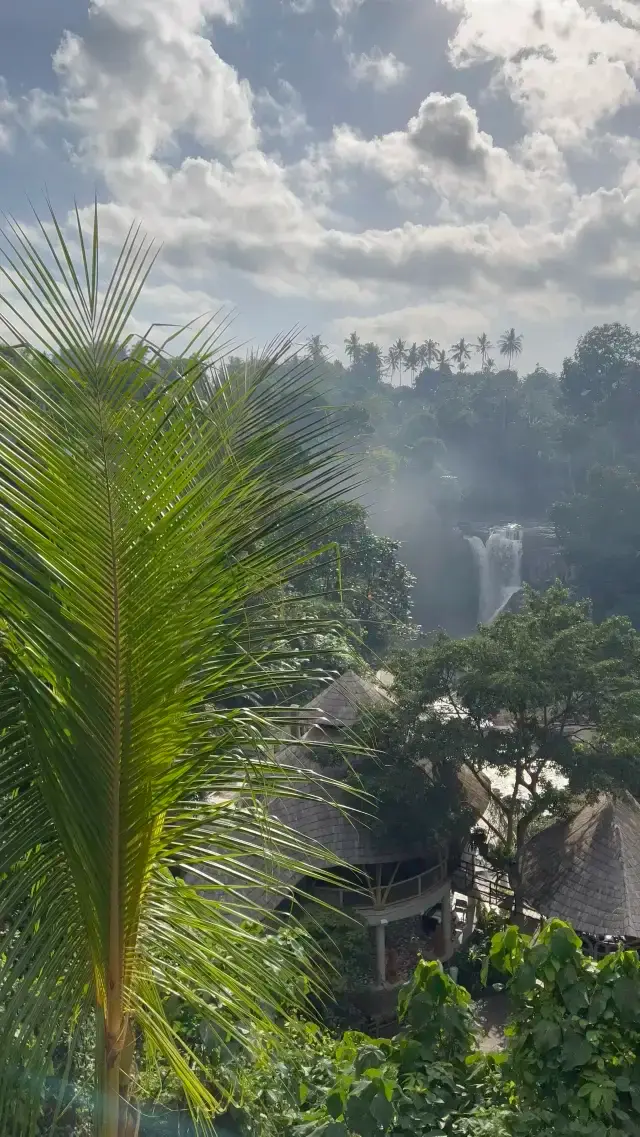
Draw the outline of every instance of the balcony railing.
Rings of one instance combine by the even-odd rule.
[[[377,909],[401,903],[432,893],[438,886],[446,881],[448,874],[446,862],[441,862],[407,879],[395,880],[395,873],[388,883],[371,882],[369,888],[363,887],[363,891],[358,891],[351,887],[320,887],[314,890],[318,900],[336,908],[354,908],[364,912],[373,909]]]

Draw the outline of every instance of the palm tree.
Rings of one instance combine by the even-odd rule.
[[[391,382],[393,385],[393,378],[396,372],[400,368],[401,370],[401,357],[396,346],[397,345],[391,345],[388,350],[385,360],[387,371],[391,378]]]
[[[438,365],[438,369],[442,372],[449,368],[446,349],[442,349],[436,353],[435,361]]]
[[[477,337],[476,350],[481,356],[481,363],[483,368],[485,367],[489,352],[493,347],[489,340],[487,334],[483,332],[482,334]]]
[[[397,367],[399,374],[399,385],[402,386],[402,380],[403,368],[406,364],[407,350],[407,345],[405,340],[398,338],[392,346],[397,363]]]
[[[508,366],[511,370],[513,360],[521,354],[523,346],[523,335],[517,335],[513,327],[502,334],[499,341],[499,349],[501,354],[507,357]]]
[[[319,364],[325,361],[325,356],[326,346],[322,341],[320,335],[312,335],[307,341],[305,346],[309,357],[314,364]]]
[[[410,373],[412,381],[415,379],[415,373],[419,370],[421,361],[419,348],[416,342],[414,342],[407,351],[406,358],[406,366]]]
[[[383,354],[380,347],[374,342],[370,341],[365,343],[362,349],[362,360],[367,372],[379,380],[382,374],[384,366],[384,361]]]
[[[488,357],[485,362],[482,369],[485,374],[491,374],[495,369],[495,361],[492,357]]]
[[[432,339],[428,339],[419,347],[421,363],[422,363],[428,367],[432,367],[434,363],[438,363],[438,358],[439,344]]]
[[[352,365],[358,363],[362,357],[362,347],[360,339],[356,332],[354,331],[344,340],[345,352]]]
[[[465,340],[463,336],[459,341],[452,345],[450,352],[451,358],[458,366],[459,371],[463,371],[466,367],[466,363],[471,357],[471,346]]]
[[[263,693],[279,689],[299,624],[277,625],[267,597],[307,561],[309,517],[335,486],[334,445],[322,416],[314,415],[316,385],[286,364],[291,345],[282,343],[239,377],[215,369],[216,329],[188,339],[184,367],[173,367],[169,383],[156,365],[166,350],[133,343],[125,331],[154,254],[135,229],[129,234],[109,280],[99,278],[97,209],[91,234],[85,237],[78,217],[78,265],[57,223],[40,231],[41,245],[13,226],[2,249],[4,327],[11,334],[14,312],[29,331],[30,351],[4,361],[0,377],[0,919],[0,1133],[32,1135],[53,1051],[95,1021],[96,1131],[99,1137],[123,1137],[134,1131],[130,1064],[139,1038],[167,1063],[201,1124],[210,1119],[217,1105],[193,1055],[165,1012],[171,995],[223,1035],[242,1040],[252,1022],[277,1033],[274,1013],[301,983],[298,949],[255,928],[266,907],[255,896],[279,896],[278,871],[295,880],[310,870],[309,843],[266,812],[267,801],[304,784],[303,775],[269,758],[283,710],[269,712]]]

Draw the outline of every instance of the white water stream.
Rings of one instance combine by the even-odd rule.
[[[507,525],[493,528],[485,544],[479,536],[466,537],[471,547],[478,567],[479,581],[479,600],[478,623],[489,624],[502,610],[511,598],[522,586],[522,527],[515,522]]]

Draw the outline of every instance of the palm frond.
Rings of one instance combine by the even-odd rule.
[[[305,562],[318,501],[336,500],[349,474],[339,456],[340,433],[312,378],[291,356],[291,344],[282,340],[238,382],[217,365],[216,327],[190,339],[187,358],[167,372],[162,351],[132,342],[127,325],[155,255],[137,228],[129,233],[104,289],[100,288],[98,210],[88,237],[76,214],[79,269],[56,217],[41,225],[36,243],[15,223],[5,235],[6,337],[28,334],[29,348],[0,364],[0,848],[2,943],[0,974],[0,1052],[13,1056],[0,1073],[0,1132],[33,1134],[51,1052],[70,1025],[96,1009],[104,1038],[99,1083],[108,1103],[98,1120],[100,1134],[119,1132],[113,1109],[124,1045],[134,1022],[180,1078],[195,1116],[205,1125],[216,1104],[198,1077],[197,1064],[163,1012],[165,998],[173,993],[231,1034],[248,1021],[271,1021],[295,988],[302,961],[259,925],[260,904],[246,909],[250,889],[274,890],[277,868],[304,877],[320,860],[300,836],[270,822],[266,804],[275,793],[309,792],[307,775],[280,769],[272,751],[284,708],[263,703],[278,688],[297,623],[259,618],[257,599],[288,580]],[[217,886],[215,894],[175,879],[169,867],[198,860]],[[237,802],[233,815],[210,804],[216,797]],[[22,1091],[16,1094],[16,1070],[24,1070]]]

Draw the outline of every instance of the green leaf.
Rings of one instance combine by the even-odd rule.
[[[569,1070],[581,1067],[587,1064],[593,1056],[593,1047],[585,1038],[572,1031],[566,1031],[564,1035],[564,1042],[560,1056],[564,1070]]]
[[[328,1095],[326,1102],[326,1109],[332,1118],[337,1119],[341,1117],[344,1111],[344,1104],[342,1096],[339,1092],[335,1091]]]
[[[571,1014],[577,1015],[587,1007],[589,1002],[587,993],[581,983],[578,983],[573,986],[565,988],[562,992],[562,998],[565,1005]]]
[[[378,1093],[371,1103],[370,1109],[373,1116],[383,1128],[386,1131],[392,1123],[394,1118],[395,1112],[392,1102],[388,1100],[385,1095]]]

